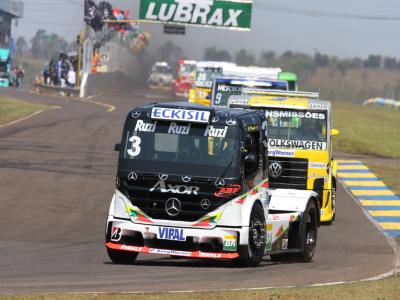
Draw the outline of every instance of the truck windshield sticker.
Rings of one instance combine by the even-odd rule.
[[[210,118],[210,111],[191,110],[171,108],[167,108],[153,107],[151,114],[151,118],[154,119],[164,120],[181,121],[185,122],[204,123],[208,123]]]
[[[321,113],[313,112],[305,111],[307,112],[301,111],[280,111],[276,110],[270,111],[272,110],[266,110],[266,117],[268,118],[272,117],[277,118],[298,118],[317,119],[324,120],[325,118],[325,114]]]
[[[204,136],[211,137],[225,138],[226,134],[227,134],[228,126],[226,126],[223,128],[216,128],[212,125],[208,125],[206,128],[204,135]]]
[[[268,142],[269,147],[276,148],[286,148],[310,150],[326,150],[326,143],[324,142],[307,141],[289,140],[274,139],[270,139]]]
[[[138,120],[137,120],[134,131],[137,132],[155,132],[156,128],[157,121],[153,123],[147,123],[140,119]]]
[[[168,132],[170,134],[179,134],[188,135],[189,133],[191,124],[185,125],[178,125],[177,123],[173,122],[172,121],[169,127]]]

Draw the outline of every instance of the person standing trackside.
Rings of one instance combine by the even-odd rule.
[[[100,50],[96,49],[92,59],[92,74],[98,73],[97,72],[97,67],[99,63],[100,59],[100,56],[99,51]]]
[[[68,87],[73,88],[76,84],[76,73],[73,68],[74,67],[70,66],[67,76],[67,83]]]

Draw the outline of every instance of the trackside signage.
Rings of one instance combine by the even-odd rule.
[[[190,24],[204,26],[218,27],[242,30],[250,30],[251,24],[252,0],[141,0],[140,5],[140,19],[157,22],[168,23]]]
[[[181,109],[169,108],[165,108],[153,107],[151,114],[151,118],[154,119],[173,121],[189,122],[198,123],[209,123],[210,115],[210,111],[193,110]]]

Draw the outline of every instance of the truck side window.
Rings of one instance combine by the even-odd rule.
[[[259,145],[260,132],[253,132],[251,133],[246,133],[245,138],[245,148],[246,152],[244,154],[244,176],[247,177],[251,175],[258,170],[259,164],[259,149],[258,145]]]

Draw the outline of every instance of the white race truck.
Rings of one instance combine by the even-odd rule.
[[[186,102],[176,103],[149,104],[132,110],[126,118],[121,140],[115,147],[119,154],[115,193],[112,199],[107,220],[105,244],[110,258],[114,263],[133,263],[139,253],[146,253],[184,257],[233,260],[243,266],[253,267],[259,264],[264,255],[270,255],[273,260],[288,256],[307,262],[312,259],[316,245],[320,206],[314,191],[283,189],[269,191],[268,176],[266,122],[265,115],[259,111],[223,108],[212,108]]]

